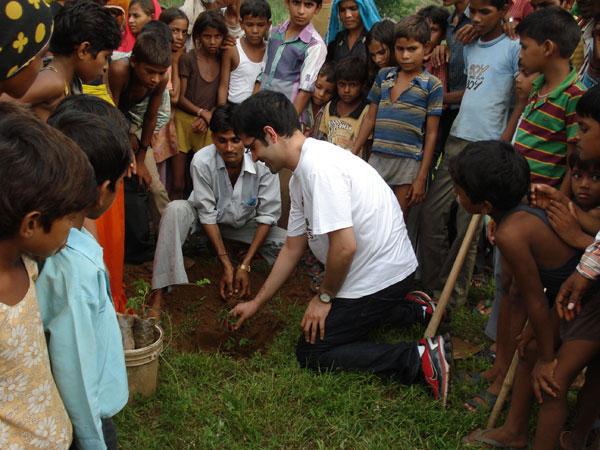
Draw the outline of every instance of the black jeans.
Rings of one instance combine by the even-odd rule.
[[[106,418],[102,420],[102,428],[104,439],[106,445],[108,450],[118,450],[117,436],[116,429],[112,420],[112,418]],[[70,450],[78,450],[79,448],[75,442],[75,436],[73,442],[69,449]]]
[[[405,295],[411,290],[413,278],[412,274],[410,277],[371,295],[355,299],[337,298],[333,300],[331,309],[326,319],[324,340],[319,339],[313,344],[307,343],[301,335],[295,350],[300,366],[316,370],[321,369],[360,371],[370,372],[381,376],[392,377],[405,384],[414,383],[420,373],[420,359],[416,343],[398,343],[394,344],[371,342],[365,340],[369,332],[379,326],[387,324],[398,327],[403,327],[423,322],[423,311],[420,306],[404,300]]]

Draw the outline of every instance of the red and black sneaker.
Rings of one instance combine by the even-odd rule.
[[[425,350],[421,358],[421,367],[426,382],[432,389],[435,400],[441,400],[444,407],[446,405],[448,394],[450,378],[450,364],[452,360],[452,353],[451,342],[449,337],[436,336],[431,338],[422,339],[418,344],[424,346]]]
[[[405,300],[417,304],[423,308],[424,314],[422,321],[423,324],[428,324],[436,309],[436,305],[429,295],[424,292],[420,291],[411,291],[405,296]]]

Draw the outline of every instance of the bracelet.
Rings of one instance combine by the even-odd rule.
[[[251,267],[250,265],[240,264],[238,268],[240,270],[246,271],[248,273],[252,272],[251,271]]]

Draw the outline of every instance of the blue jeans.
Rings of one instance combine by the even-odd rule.
[[[325,323],[325,338],[313,344],[306,342],[302,334],[296,346],[297,359],[302,367],[313,369],[363,371],[394,378],[403,383],[408,384],[414,383],[420,374],[420,358],[416,343],[398,343],[394,344],[373,342],[367,340],[368,333],[378,326],[385,325],[392,325],[400,328],[423,322],[423,310],[419,305],[403,300],[412,287],[413,275],[376,293],[360,298],[352,299],[335,298]]]

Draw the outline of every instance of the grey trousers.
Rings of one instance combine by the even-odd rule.
[[[175,200],[168,204],[161,219],[153,266],[152,289],[158,289],[173,285],[189,283],[184,265],[182,247],[191,231],[201,230],[196,210],[188,200]],[[281,248],[285,242],[287,231],[276,226],[272,226],[270,231],[264,243],[259,252],[269,264],[273,264]],[[250,244],[254,237],[257,226],[256,220],[251,220],[244,226],[238,229],[224,225],[219,225],[221,234],[224,239]]]
[[[449,135],[445,148],[445,154],[424,202],[421,214],[419,242],[422,284],[437,293],[441,291],[455,260],[472,216],[459,206],[456,215],[456,237],[453,242],[449,242],[448,225],[452,208],[456,201],[451,177],[449,171],[449,158],[459,154],[470,142]],[[453,305],[463,305],[466,301],[470,282],[475,262],[478,238],[475,238],[472,242],[464,264],[452,294]]]

